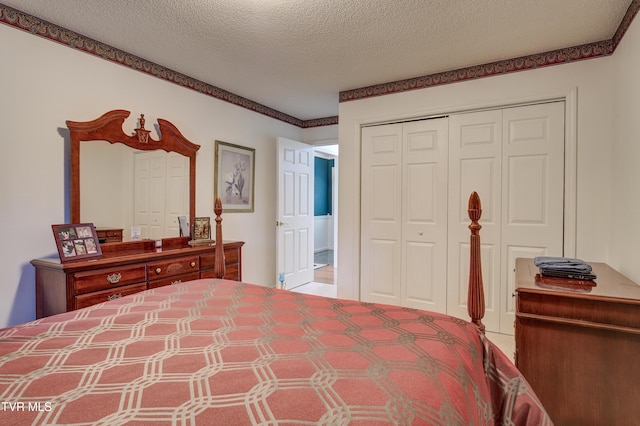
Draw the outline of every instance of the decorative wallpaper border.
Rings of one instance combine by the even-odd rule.
[[[338,117],[329,117],[310,120],[302,120],[263,105],[243,97],[162,66],[77,33],[6,6],[0,3],[0,22],[30,33],[107,60],[181,86],[253,111],[301,128],[316,127],[337,124]]]
[[[104,59],[116,63],[181,86],[253,111],[301,128],[311,128],[338,124],[338,116],[306,120],[299,119],[240,96],[149,61],[9,7],[0,3],[0,22]],[[425,88],[532,69],[606,56],[612,54],[640,8],[640,0],[633,0],[612,39],[579,46],[572,47],[449,71],[343,91],[339,92],[339,102],[343,102]]]
[[[612,54],[640,8],[640,0],[633,0],[612,39],[536,54],[449,71],[354,89],[340,92],[339,97],[339,102],[345,102],[413,90],[431,87],[498,75],[556,65],[588,59],[596,58]]]

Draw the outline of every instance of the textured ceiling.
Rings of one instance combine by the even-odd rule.
[[[261,0],[0,0],[0,3],[261,104],[302,120],[338,115],[338,92],[384,83],[611,39],[630,5],[630,0]]]

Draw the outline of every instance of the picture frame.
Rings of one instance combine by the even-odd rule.
[[[219,197],[222,202],[224,212],[254,212],[255,174],[255,149],[216,140],[215,143],[215,160],[214,199]]]
[[[194,219],[193,240],[210,240],[211,234],[210,217],[195,217]]]
[[[53,232],[61,262],[66,262],[101,257],[102,253],[95,227],[92,223],[83,223],[79,224],[62,224],[52,225]]]
[[[180,216],[178,217],[179,227],[179,236],[182,237],[190,237],[190,227],[187,219],[186,216]]]

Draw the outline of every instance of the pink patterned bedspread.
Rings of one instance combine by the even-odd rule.
[[[201,280],[159,288],[98,305],[0,330],[0,425],[47,424],[113,425],[125,424],[230,425],[238,424],[283,425],[316,424],[330,425],[423,424],[483,425],[488,424],[551,424],[541,404],[515,366],[468,322],[453,317],[419,310],[319,297],[224,280]]]

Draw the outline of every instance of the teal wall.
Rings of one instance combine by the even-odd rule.
[[[332,170],[335,160],[316,157],[315,158],[314,204],[315,202],[314,211],[315,216],[324,216],[328,214],[332,214]]]

